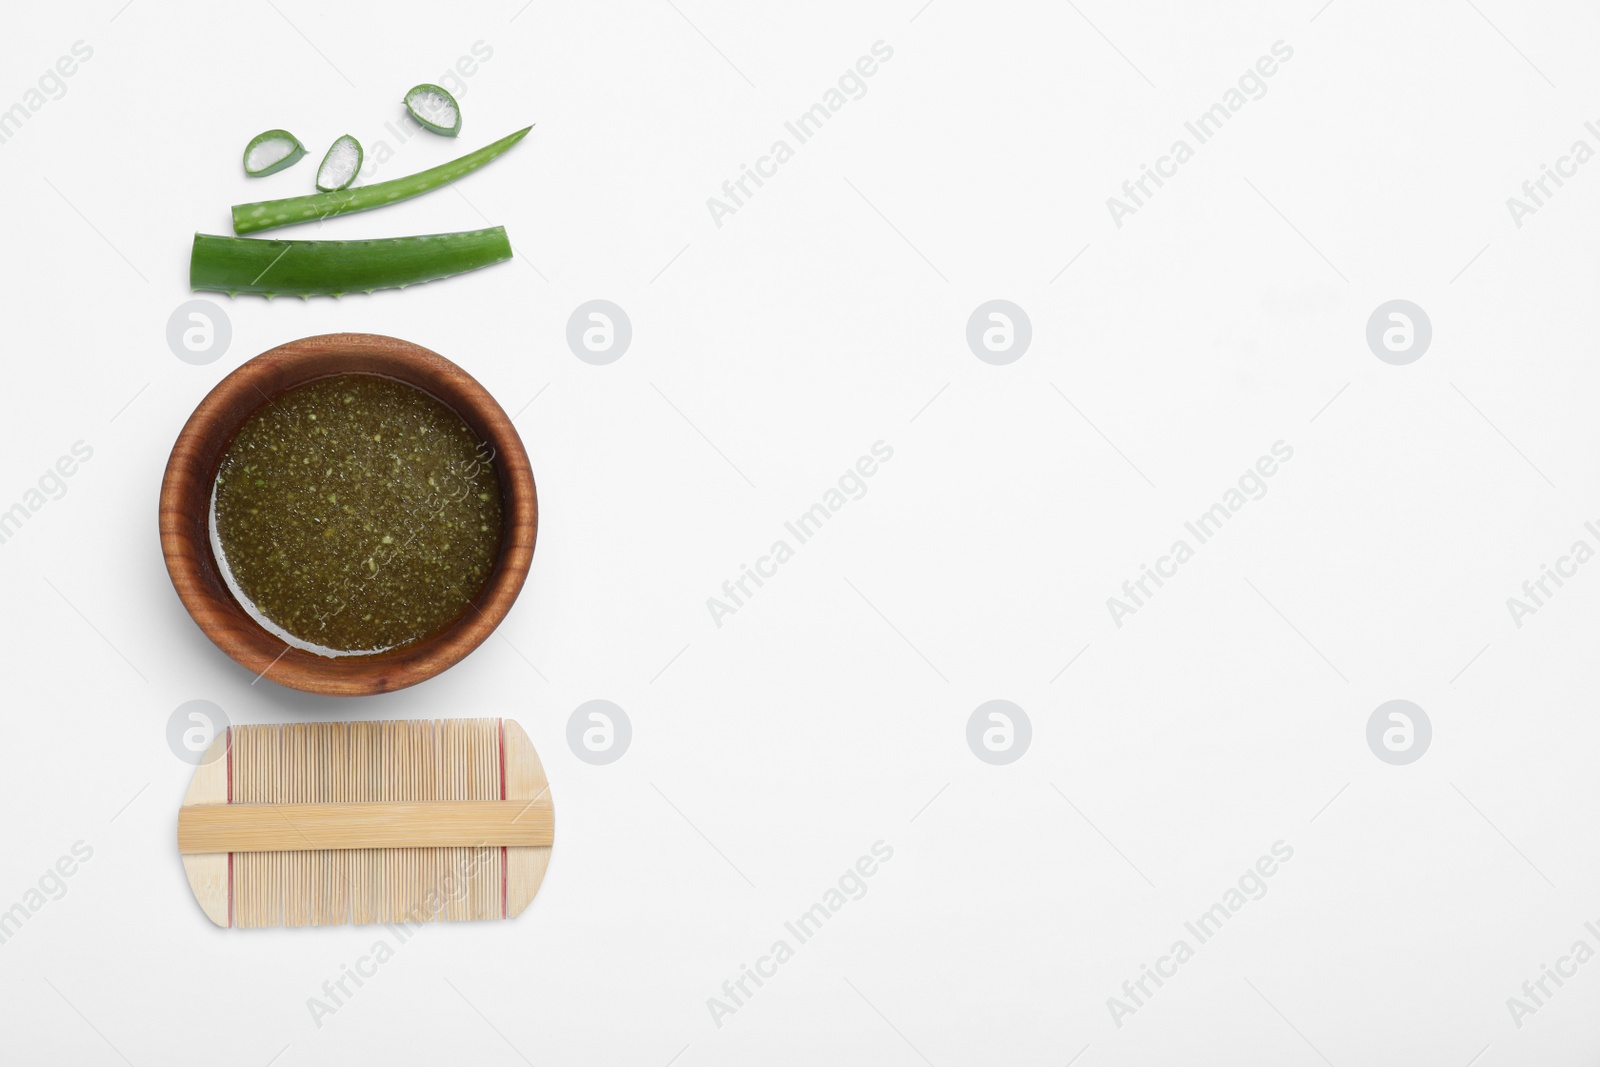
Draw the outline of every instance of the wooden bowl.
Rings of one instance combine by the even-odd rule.
[[[486,390],[460,367],[428,349],[392,337],[346,332],[298,339],[251,359],[221,381],[196,408],[177,439],[165,470],[159,505],[160,538],[167,568],[183,605],[209,639],[252,674],[297,690],[336,696],[359,696],[398,690],[421,682],[452,666],[481,644],[504,618],[522,588],[531,563],[537,531],[536,490],[527,454],[510,419]],[[347,373],[379,374],[420,388],[453,409],[494,452],[502,493],[503,526],[498,560],[482,591],[465,612],[433,635],[387,652],[330,657],[287,644],[251,617],[229,589],[213,551],[210,533],[210,510],[213,487],[225,451],[243,422],[269,399],[312,380]]]

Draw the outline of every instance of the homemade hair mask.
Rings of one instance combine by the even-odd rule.
[[[469,610],[495,568],[502,536],[502,493],[493,450],[452,409],[415,386],[375,374],[353,373],[315,379],[278,394],[245,419],[223,454],[212,497],[211,526],[214,551],[232,587],[258,620],[293,645],[325,655],[361,655],[402,648],[435,633]]]
[[[177,434],[162,477],[158,513],[161,552],[179,600],[204,635],[257,680],[329,696],[357,697],[392,692],[436,677],[478,649],[506,618],[527,581],[537,537],[538,501],[529,457],[515,426],[494,397],[462,367],[417,344],[376,334],[339,333],[295,339],[245,361],[207,392]],[[493,553],[486,574],[474,573],[485,549]]]

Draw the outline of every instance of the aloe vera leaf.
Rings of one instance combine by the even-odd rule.
[[[513,253],[503,226],[471,231],[351,241],[282,240],[195,234],[191,258],[191,289],[265,295],[332,296],[406,286],[461,274],[510,259]]]
[[[361,168],[364,156],[362,147],[357,139],[350,135],[343,135],[333,142],[318,169],[316,183],[318,189],[325,192],[342,190],[349,186]]]
[[[404,102],[411,115],[425,128],[437,134],[453,137],[458,135],[461,125],[461,115],[459,105],[449,92],[434,84],[424,83],[413,87],[405,93]]]
[[[243,155],[243,163],[246,174],[252,177],[261,177],[275,173],[292,165],[305,155],[305,149],[295,136],[283,129],[272,129],[259,134],[248,143]]]
[[[530,126],[457,159],[411,175],[361,187],[276,200],[236,205],[232,208],[233,230],[239,235],[381,207],[434,190],[489,163],[518,142],[531,130]]]

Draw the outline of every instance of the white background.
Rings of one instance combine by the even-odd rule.
[[[1600,963],[1590,962],[1519,1028],[1505,1002],[1600,920],[1593,637],[1600,564],[1590,564],[1517,629],[1505,603],[1598,520],[1593,320],[1600,163],[1590,163],[1519,229],[1505,203],[1600,118],[1596,12],[1576,3],[1318,1],[1226,4],[729,3],[169,4],[15,6],[0,37],[0,109],[82,40],[94,55],[0,150],[5,229],[0,509],[15,503],[80,439],[95,455],[0,551],[5,659],[0,910],[81,839],[94,855],[0,951],[0,1059],[111,1064],[408,1062],[1042,1064],[1580,1064],[1599,1054]],[[445,675],[396,696],[337,702],[258,683],[205,641],[172,592],[156,541],[156,496],[166,454],[189,411],[226,372],[284,340],[344,329],[395,334],[459,361],[517,416],[539,483],[542,524],[531,580],[497,638]],[[221,931],[198,912],[175,854],[174,815],[191,773],[164,740],[172,709],[193,698],[217,702],[235,722],[504,714],[526,726],[552,779],[560,837],[543,891],[518,921],[425,928],[320,1027],[306,1004],[384,934],[375,928]],[[408,85],[435,80],[480,40],[494,52],[467,82],[459,141],[417,135],[380,174],[410,174],[534,121],[526,142],[454,190],[290,234],[347,238],[506,225],[518,259],[465,278],[335,302],[216,297],[234,331],[221,360],[192,367],[168,350],[165,323],[187,293],[190,234],[228,232],[230,203],[307,192],[325,145],[347,131],[374,150]],[[1115,627],[1104,603],[1280,439],[1294,459],[1134,617]],[[715,627],[705,603],[881,438],[895,457],[748,605]],[[1104,203],[1281,39],[1294,57],[1143,209],[1115,227]],[[895,856],[753,999],[717,1027],[706,1004],[879,839]],[[1294,858],[1136,1014],[1115,1025],[1107,1003],[1280,839]],[[721,228],[705,205],[881,39],[894,57]],[[564,342],[567,316],[594,297],[626,308],[635,339],[614,365],[580,363]],[[567,716],[596,697],[628,710],[633,747],[610,767],[579,762],[565,742]],[[963,336],[972,309],[1000,297],[1027,310],[1033,346],[1009,367],[980,363]],[[1426,708],[1435,737],[1418,763],[1390,767],[1366,746],[1368,715],[1394,697]],[[1380,363],[1363,336],[1373,308],[1400,297],[1427,310],[1435,338],[1411,366]],[[1005,768],[979,762],[964,739],[972,709],[1000,697],[1027,709],[1033,745]],[[284,174],[249,182],[238,165],[247,138],[277,125],[298,133],[311,157]]]

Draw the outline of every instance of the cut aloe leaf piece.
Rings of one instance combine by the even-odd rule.
[[[266,176],[282,170],[292,165],[305,155],[305,149],[295,136],[283,129],[272,129],[259,134],[248,143],[243,156],[243,163],[246,174],[252,177]]]
[[[324,192],[331,192],[344,189],[350,185],[361,168],[364,156],[360,142],[351,135],[343,135],[333,142],[318,169],[316,180],[316,188]]]
[[[411,115],[425,128],[437,134],[454,137],[459,133],[461,126],[461,116],[458,104],[450,93],[437,85],[425,83],[414,87],[405,94],[404,102]]]
[[[459,158],[421,172],[382,182],[326,193],[315,193],[291,198],[235,205],[231,208],[234,233],[241,235],[304,222],[319,221],[340,215],[387,206],[441,187],[488,164],[524,138],[532,127],[527,127]]]
[[[195,234],[191,259],[191,289],[264,295],[332,296],[406,286],[457,275],[509,260],[513,253],[503,226],[473,231],[349,241],[280,240]]]

